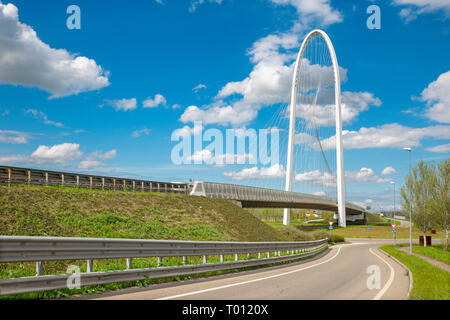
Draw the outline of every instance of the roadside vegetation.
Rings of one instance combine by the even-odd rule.
[[[427,232],[433,228],[441,228],[445,233],[444,249],[448,252],[448,236],[450,213],[450,157],[440,162],[436,165],[434,161],[427,162],[421,161],[414,167],[410,175],[407,176],[406,182],[401,190],[402,206],[405,213],[412,212],[412,220],[415,226],[420,230],[421,234],[425,237]],[[426,246],[426,240],[423,245]]]
[[[434,259],[445,263],[450,265],[450,252],[444,250],[444,249],[443,245],[432,245],[434,246],[422,247],[414,246],[413,248],[413,252]],[[450,282],[450,277],[449,280]]]
[[[291,233],[273,228],[243,209],[226,200],[204,198],[180,194],[145,193],[126,191],[109,191],[82,189],[67,187],[53,187],[14,185],[10,187],[0,186],[0,235],[114,238],[190,240],[205,241],[283,241],[312,240],[321,235],[302,237],[295,232]],[[133,286],[144,286],[162,281],[188,279],[197,276],[186,276],[163,280],[156,279],[124,283],[119,283],[90,287],[84,287],[78,290],[57,290],[6,297],[1,299],[33,299],[63,297],[75,294],[95,293]],[[35,263],[0,263],[0,278],[35,276]],[[66,273],[68,265],[79,266],[82,273],[86,271],[86,261],[56,261],[43,263],[43,275]],[[94,260],[94,271],[121,270],[126,269],[126,259]],[[157,266],[157,258],[133,258],[133,268],[151,268]],[[162,258],[161,266],[182,265],[182,257]],[[202,263],[202,257],[188,257],[188,263],[193,264]],[[209,256],[208,262],[219,262],[219,256]],[[234,256],[224,256],[226,262],[234,260]],[[240,255],[239,259],[248,259],[247,255]],[[256,258],[257,254],[249,257]]]
[[[412,272],[413,278],[413,286],[410,295],[410,300],[449,300],[450,298],[449,273],[433,265],[418,257],[399,250],[394,245],[386,245],[379,248],[408,266],[406,267]]]

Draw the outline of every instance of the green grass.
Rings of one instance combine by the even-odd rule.
[[[441,269],[434,266],[418,257],[399,250],[392,245],[386,245],[379,248],[406,265],[413,275],[413,286],[410,295],[410,299],[415,300],[449,300],[450,298],[449,273]]]
[[[93,190],[64,187],[51,187],[17,185],[9,187],[0,186],[0,235],[79,237],[147,239],[238,241],[294,241],[298,238],[297,234],[278,230],[264,223],[255,216],[226,200],[214,199],[177,194],[143,193],[138,192]],[[64,296],[71,294],[99,292],[126,287],[132,285],[140,286],[154,283],[158,280],[146,280],[130,283],[121,283],[83,288],[79,290],[59,290],[48,292],[19,295],[20,298],[46,298]],[[34,276],[35,263],[0,264],[0,278],[8,278],[28,276]],[[64,274],[70,264],[79,266],[82,272],[86,271],[86,261],[53,261],[43,263],[43,275]],[[119,270],[127,268],[125,259],[94,260],[94,271]],[[133,259],[133,268],[146,268],[157,267],[156,258]],[[182,258],[165,258],[162,265],[181,265]],[[202,257],[189,257],[190,263],[202,263]],[[218,262],[219,257],[209,257],[211,262]],[[231,256],[225,259],[235,258]]]
[[[450,264],[450,252],[444,250],[443,245],[432,245],[434,246],[422,247],[417,246],[413,247],[413,252],[419,254],[429,257],[433,259],[441,261],[447,264]]]
[[[339,235],[348,238],[365,238],[388,239],[393,239],[392,226],[387,226],[369,225],[370,229],[371,230],[367,230],[367,225],[359,225],[357,226],[348,226],[345,228],[341,228],[336,226],[332,232],[337,235]],[[397,227],[396,232],[397,239],[409,239],[409,228],[403,228]],[[433,238],[434,239],[441,239],[445,238],[445,233],[439,229],[436,234],[432,235]],[[417,229],[413,227],[412,232],[413,239],[418,240],[422,233]],[[429,232],[428,235],[431,235]]]

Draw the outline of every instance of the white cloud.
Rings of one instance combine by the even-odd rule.
[[[0,164],[13,164],[20,163],[24,162],[28,160],[28,157],[19,155],[8,155],[6,156],[0,156]]]
[[[29,134],[23,132],[8,130],[0,130],[0,142],[4,143],[19,144],[23,144],[27,143],[29,138]]]
[[[143,128],[143,129],[133,131],[132,136],[134,138],[138,138],[144,135],[147,136],[150,134],[151,130],[147,128]]]
[[[128,111],[135,110],[137,107],[137,102],[136,98],[132,98],[130,99],[110,100],[105,100],[106,104],[113,106],[116,111],[122,110],[124,111]]]
[[[98,167],[105,166],[105,163],[102,162],[98,160],[84,160],[80,162],[78,166],[78,169],[82,169],[86,170]]]
[[[259,169],[258,167],[247,168],[242,170],[238,172],[225,172],[222,174],[226,177],[230,177],[234,180],[259,179],[266,179],[283,178],[285,175],[285,171],[282,165],[276,164],[267,168],[263,168]]]
[[[440,145],[433,147],[428,148],[425,150],[438,153],[450,153],[450,143],[446,144]]]
[[[423,91],[421,95],[421,99],[426,102],[429,107],[426,111],[425,116],[428,118],[441,123],[450,123],[450,70],[439,76],[437,80],[429,84],[427,88]]]
[[[192,13],[196,11],[199,6],[205,3],[215,3],[220,5],[222,2],[222,0],[192,0],[188,11]]]
[[[326,193],[323,191],[317,191],[319,192],[314,192],[313,195],[320,196],[326,196]]]
[[[54,126],[61,128],[65,126],[62,123],[53,121],[48,119],[47,115],[44,112],[33,109],[29,109],[24,112],[32,114],[35,119],[43,121],[44,124]]]
[[[295,175],[295,181],[302,183],[308,183],[314,185],[323,185],[327,187],[336,187],[336,177],[328,172],[323,172],[319,170],[314,170],[312,171],[299,173]],[[388,178],[386,179],[380,178],[371,168],[367,168],[363,167],[358,171],[345,171],[345,183],[366,183],[368,182],[385,183],[393,180]]]
[[[203,84],[198,84],[197,86],[193,88],[193,90],[196,94],[200,89],[204,89],[208,87],[207,86]]]
[[[25,86],[26,87],[37,87],[52,94],[52,98],[67,96],[89,91],[100,89],[109,85],[108,74],[95,61],[83,56],[76,56],[63,49],[54,49],[39,39],[36,33],[31,27],[20,22],[18,15],[18,8],[12,4],[4,4],[0,3],[0,83]]]
[[[244,164],[255,159],[254,155],[250,154],[228,154],[214,155],[210,150],[204,149],[196,152],[191,156],[187,158],[188,161],[203,162],[211,165],[220,166],[224,166],[227,164]]]
[[[421,145],[421,140],[427,138],[433,138],[439,140],[443,140],[450,139],[450,126],[444,125],[439,125],[420,128],[411,128],[395,123],[375,127],[361,128],[357,131],[353,131],[343,130],[343,145],[345,149],[389,148],[395,148],[400,149],[406,146],[413,147]],[[335,148],[335,136],[333,136],[321,142],[325,149]]]
[[[183,128],[175,130],[179,137],[188,137],[194,135],[201,134],[203,129],[203,126],[199,124],[195,124],[192,128],[188,126],[184,126]]]
[[[383,175],[398,174],[398,173],[393,167],[389,166],[385,168],[384,168],[381,173],[381,175]]]
[[[167,102],[163,95],[157,93],[153,99],[149,97],[143,103],[143,107],[146,108],[153,108],[157,107],[161,105],[166,106]]]
[[[415,19],[419,14],[433,13],[438,11],[443,10],[446,18],[450,17],[450,1],[446,0],[393,0],[393,4],[399,6],[409,6],[400,11],[400,16],[408,22]]]
[[[78,164],[78,168],[88,170],[93,168],[102,167],[107,165],[107,163],[99,160],[109,160],[115,158],[117,155],[117,151],[118,150],[114,149],[107,152],[103,153],[100,151],[96,151],[90,154]]]
[[[65,163],[70,161],[79,159],[83,153],[79,149],[80,145],[71,143],[63,143],[65,144],[55,145],[50,147],[43,145],[39,146],[32,154],[30,158],[32,162],[41,163],[53,163],[58,164]]]

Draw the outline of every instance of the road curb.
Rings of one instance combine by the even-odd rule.
[[[409,282],[409,288],[407,298],[410,299],[410,296],[413,284],[413,277],[412,272],[408,269],[406,265],[401,262],[397,259],[386,252],[382,250],[378,247],[377,250],[383,253],[393,260],[397,262],[399,264],[408,272]]]

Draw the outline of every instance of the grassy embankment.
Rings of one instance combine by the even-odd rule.
[[[410,299],[415,300],[449,300],[450,298],[449,273],[429,263],[418,257],[399,250],[392,245],[386,245],[379,248],[405,264],[412,273],[413,277],[413,286],[410,295]]]
[[[22,186],[0,187],[0,235],[7,235],[79,237],[190,240],[243,241],[287,241],[300,240],[294,231],[279,231],[262,222],[257,218],[226,200],[210,199],[177,194],[167,194],[93,190],[59,187]],[[78,293],[97,292],[135,285],[146,285],[159,280],[148,280],[135,282],[83,288],[79,290],[60,290],[43,293],[20,295],[21,298],[36,298],[62,296]],[[35,269],[34,263],[15,263],[13,264],[0,264],[0,278],[8,278],[34,275]],[[43,262],[43,274],[64,274],[69,265],[78,265],[83,273],[86,269],[86,261]],[[94,271],[126,269],[125,259],[94,260]],[[133,259],[133,268],[141,268],[156,267],[157,263],[156,258]],[[161,265],[181,265],[181,258],[164,258]],[[201,257],[189,257],[189,263],[201,263]],[[209,262],[218,262],[219,257],[209,257]],[[233,260],[234,256],[225,256],[226,261]]]
[[[424,247],[414,246],[413,248],[413,252],[425,256],[429,257],[436,260],[441,261],[447,264],[450,264],[450,253],[449,251],[445,251],[443,245],[434,245],[432,246]],[[450,283],[450,279],[449,277],[449,281]]]

